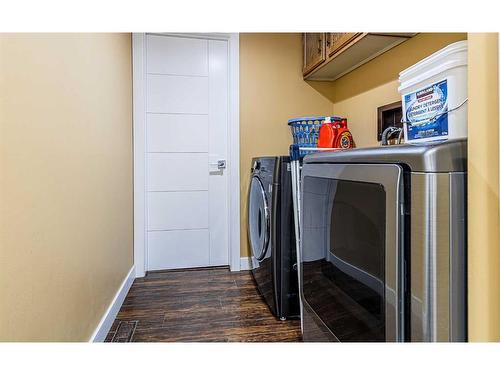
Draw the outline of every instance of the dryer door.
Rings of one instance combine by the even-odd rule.
[[[396,164],[305,164],[302,170],[302,221],[300,278],[303,306],[318,319],[309,320],[312,328],[307,327],[305,319],[303,330],[305,341],[317,339],[309,333],[330,331],[339,341],[348,342],[389,341],[403,341],[405,324],[404,233],[404,218],[405,210],[403,188],[403,168]],[[323,326],[316,327],[313,321],[322,322]]]
[[[248,219],[248,234],[250,241],[251,249],[252,253],[256,260],[261,261],[265,256],[268,248],[270,237],[270,214],[267,200],[264,188],[262,183],[258,177],[254,176],[251,181],[249,196]]]

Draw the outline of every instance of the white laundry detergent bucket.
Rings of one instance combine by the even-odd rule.
[[[467,41],[460,41],[449,45],[403,71],[399,75],[399,91],[402,96],[402,106],[405,143],[415,143],[467,137]]]

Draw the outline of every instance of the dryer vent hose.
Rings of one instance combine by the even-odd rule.
[[[388,141],[393,135],[397,134],[398,136],[398,143],[400,143],[401,136],[402,132],[402,129],[400,128],[391,126],[385,129],[382,134],[381,144],[384,145],[388,145]]]

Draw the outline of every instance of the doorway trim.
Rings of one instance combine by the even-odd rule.
[[[144,277],[146,271],[147,227],[146,204],[146,160],[145,156],[146,144],[146,113],[145,108],[146,82],[145,78],[146,56],[146,33],[132,33],[133,115],[134,195],[134,255],[135,277]],[[192,38],[223,40],[228,41],[229,79],[228,156],[227,170],[228,174],[228,238],[229,266],[231,271],[239,271],[241,267],[240,258],[240,180],[239,151],[240,147],[239,132],[239,33],[211,33],[207,34],[195,33],[151,33],[151,34]]]

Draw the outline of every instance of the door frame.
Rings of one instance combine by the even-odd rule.
[[[146,131],[145,127],[146,121],[146,89],[146,33],[132,33],[133,111],[134,197],[134,261],[136,277],[143,277],[146,271],[147,231],[146,200]],[[228,175],[228,226],[227,230],[228,236],[229,267],[231,271],[240,271],[240,181],[239,150],[240,146],[239,135],[239,33],[211,33],[207,34],[199,33],[147,33],[159,35],[218,40],[224,40],[228,42],[229,66],[229,86],[228,90],[229,108],[227,171]]]

